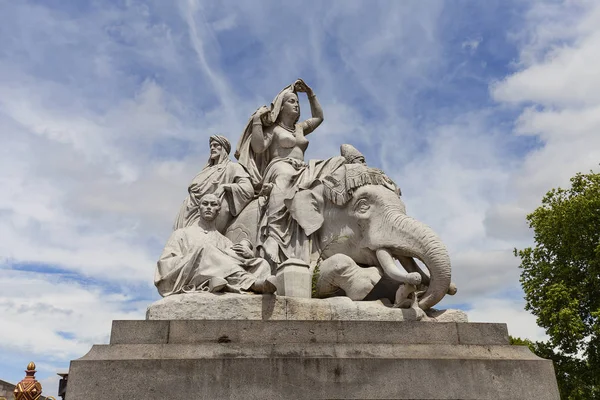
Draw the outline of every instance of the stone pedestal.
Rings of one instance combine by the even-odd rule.
[[[496,324],[369,321],[156,320],[149,321],[114,321],[109,345],[95,345],[87,355],[71,363],[67,396],[68,400],[123,399],[470,399],[490,399],[559,400],[552,362],[537,357],[525,347],[509,345],[506,324]]]
[[[281,296],[310,299],[312,286],[310,268],[308,264],[298,259],[288,259],[278,266],[276,274],[276,284],[278,296]]]

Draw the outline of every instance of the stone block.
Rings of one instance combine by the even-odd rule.
[[[127,321],[115,320],[112,324],[112,328],[110,340],[110,344],[121,344],[125,343],[130,344],[140,343],[151,344],[166,344],[169,336],[169,321]]]
[[[457,327],[459,343],[467,345],[507,344],[508,345],[510,343],[507,328],[505,324],[488,323],[457,323]]]
[[[426,311],[426,313],[430,320],[438,322],[468,322],[468,318],[466,313],[462,310],[450,309],[436,310],[438,309],[430,309]]]
[[[219,321],[177,321],[153,321],[119,321],[114,326],[118,331],[131,330],[128,335],[118,334],[113,337],[123,340],[128,336],[133,343],[97,345],[85,356],[71,363],[67,396],[68,400],[125,399],[308,399],[464,399],[558,400],[559,396],[552,363],[537,357],[526,347],[508,345],[502,333],[506,329],[504,324],[483,324],[435,323],[379,321],[249,321],[240,320]],[[150,326],[164,328],[164,323],[169,325],[168,343],[156,344],[157,337],[142,332],[148,343],[142,343],[136,336],[136,331],[147,332]],[[463,344],[460,338],[461,333],[466,341],[479,341],[490,332],[489,344]]]
[[[216,319],[225,320],[345,320],[370,321],[396,321],[467,322],[467,316],[462,310],[447,310],[435,311],[430,318],[421,310],[393,308],[389,303],[385,304],[381,301],[353,301],[346,297],[336,297],[325,299],[310,299],[284,296],[218,293],[217,294],[203,292],[191,294],[173,295],[159,300],[148,307],[146,316],[148,320],[195,320]]]
[[[159,341],[157,338],[144,333],[158,321],[149,321],[148,327],[140,329],[140,321],[114,321],[118,331],[113,330],[110,344],[190,344],[213,343],[238,343],[264,345],[287,343],[353,343],[380,344],[384,343],[401,344],[459,344],[459,337],[456,323],[439,323],[435,324],[413,323],[400,323],[392,321],[382,321],[374,324],[369,321],[256,321],[230,320],[226,321],[210,320],[175,320],[171,321],[162,321],[161,330],[167,333],[159,335],[163,340]],[[490,339],[488,344],[504,344],[504,340],[496,343]],[[129,335],[121,335],[122,331],[129,331]],[[143,332],[139,335],[134,335],[138,330]]]
[[[277,295],[281,296],[301,298],[311,298],[312,282],[311,278],[312,276],[309,265],[303,261],[298,259],[288,259],[278,266],[276,274]]]
[[[168,296],[154,303],[148,307],[146,315],[147,320],[205,319],[233,319],[256,320],[282,320],[286,318],[286,301],[284,297],[268,295],[237,294],[200,292],[194,293]]]

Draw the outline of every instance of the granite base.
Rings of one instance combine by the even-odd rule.
[[[509,345],[506,324],[397,322],[389,321],[331,321],[157,320],[153,321],[114,321],[109,345],[96,345],[83,357],[71,362],[67,400],[124,399],[443,399],[517,399],[558,400],[559,396],[552,363],[533,355],[526,347]]]

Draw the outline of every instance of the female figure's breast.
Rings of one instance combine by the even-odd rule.
[[[304,152],[308,146],[308,141],[304,136],[301,128],[297,124],[295,133],[290,132],[282,127],[277,126],[273,127],[273,141],[270,149],[272,158],[286,158],[284,157],[294,158],[300,160],[304,160]]]

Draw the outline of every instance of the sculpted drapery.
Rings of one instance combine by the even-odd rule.
[[[248,291],[257,279],[269,277],[270,273],[270,267],[265,260],[258,258],[244,259],[231,250],[233,243],[217,231],[207,231],[196,225],[174,231],[169,239],[157,264],[155,275],[155,284],[162,296],[186,292],[208,291],[208,283],[210,279],[216,277],[228,280],[227,291]]]
[[[203,170],[194,177],[188,189],[189,195],[184,201],[176,218],[173,230],[194,225],[199,221],[199,201],[205,194],[216,193],[224,197],[223,208],[218,218],[217,227],[222,233],[226,224],[233,217],[237,216],[252,199],[254,194],[250,177],[243,167],[229,159],[229,154],[231,147],[230,143],[224,136],[215,135],[210,137],[209,143],[221,145],[223,150],[217,157],[212,154]],[[230,190],[222,190],[222,185],[228,185]]]
[[[292,217],[285,203],[293,197],[297,191],[307,188],[314,182],[331,173],[345,163],[344,157],[336,157],[326,160],[311,160],[308,164],[304,160],[304,153],[309,143],[305,137],[318,127],[323,120],[323,113],[314,93],[302,80],[298,80],[293,84],[285,87],[275,98],[269,107],[261,107],[251,116],[241,137],[235,155],[247,171],[257,192],[266,188],[270,191],[268,198],[264,198],[259,226],[258,245],[269,259],[275,263],[279,263],[291,258],[298,258],[310,264],[312,256],[317,250],[312,245],[310,239]],[[297,92],[307,92],[311,109],[312,117],[298,124],[300,113]]]
[[[235,156],[238,160],[239,164],[242,165],[249,174],[252,182],[257,192],[261,189],[263,182],[263,176],[268,165],[273,157],[269,151],[256,151],[252,145],[253,131],[253,126],[258,117],[264,126],[271,126],[278,118],[285,95],[295,93],[294,85],[289,85],[280,91],[271,104],[270,107],[262,106],[253,113],[248,121],[236,148]],[[270,143],[273,137],[273,131],[265,131],[265,139]]]
[[[199,221],[194,225],[175,230],[170,237],[157,264],[154,281],[161,296],[168,296],[173,294],[213,290],[223,290],[237,292],[251,290],[258,293],[272,293],[277,288],[266,279],[271,276],[270,265],[263,259],[254,257],[249,241],[244,241],[235,245],[216,229],[216,219],[222,209],[220,200],[215,194],[207,194],[199,200]]]
[[[226,138],[217,135],[210,138],[211,154],[207,165],[194,179],[189,188],[189,195],[180,210],[173,233],[158,264],[155,282],[162,295],[215,288],[225,280],[230,291],[250,290],[257,293],[273,293],[276,289],[269,274],[277,273],[277,282],[283,285],[283,274],[299,273],[304,266],[311,272],[320,258],[322,278],[317,285],[317,296],[337,295],[339,289],[356,301],[386,296],[402,307],[416,305],[426,309],[436,304],[446,293],[454,294],[457,288],[450,282],[450,266],[446,250],[430,229],[407,216],[399,188],[381,170],[367,167],[364,155],[351,145],[341,145],[339,156],[323,160],[304,161],[309,142],[306,137],[323,122],[323,113],[314,93],[301,79],[282,89],[269,106],[260,107],[250,118],[238,143],[235,155],[240,164],[229,161],[230,145]],[[212,196],[227,218],[219,223],[215,216],[213,232],[202,227],[203,213],[200,203],[205,196]],[[301,91],[307,94],[312,116],[301,122],[298,95]],[[414,258],[420,259],[429,270],[429,274],[424,273]],[[374,266],[374,274],[366,274],[363,266]],[[234,245],[220,233],[239,243]],[[394,285],[387,285],[383,278],[391,280]],[[257,254],[264,258],[253,259]]]

